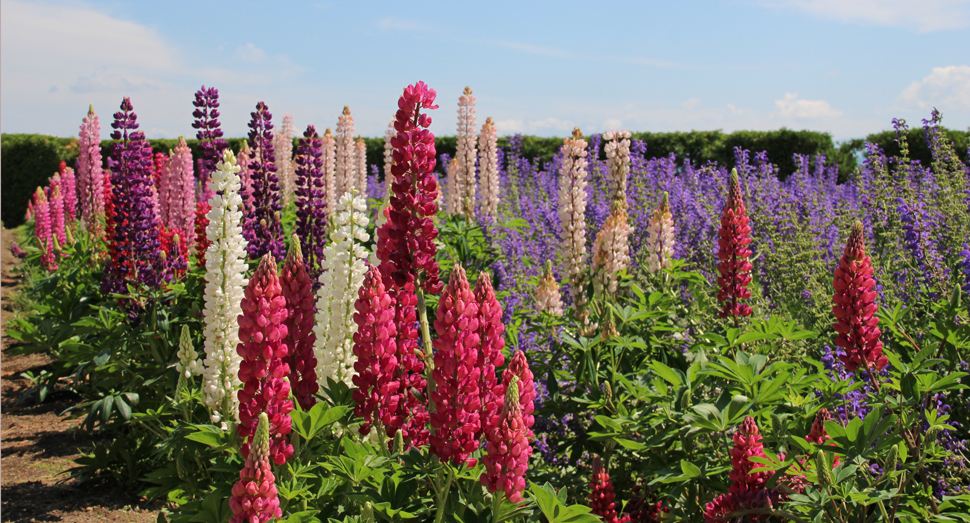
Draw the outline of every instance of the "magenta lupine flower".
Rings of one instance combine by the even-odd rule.
[[[408,283],[403,287],[393,292],[396,302],[395,317],[397,336],[396,342],[398,364],[394,371],[394,380],[400,384],[396,396],[389,400],[388,415],[383,421],[389,435],[393,435],[397,430],[401,430],[406,448],[423,446],[428,443],[429,433],[427,426],[429,418],[425,400],[416,394],[426,390],[427,382],[424,376],[424,363],[417,355],[418,340],[417,317],[417,296],[412,283]]]
[[[299,240],[294,233],[281,275],[282,293],[286,301],[287,317],[285,323],[287,330],[286,344],[290,352],[285,360],[289,367],[289,381],[295,397],[304,410],[309,410],[316,402],[314,395],[319,389],[315,368],[317,364],[313,349],[316,337],[313,331],[315,314],[315,300],[310,277],[305,266]]]
[[[390,409],[396,410],[396,399],[400,384],[394,380],[395,371],[399,364],[397,359],[395,309],[394,299],[386,290],[377,267],[372,267],[365,276],[364,282],[359,291],[355,307],[354,321],[359,328],[354,335],[354,355],[358,358],[354,365],[355,374],[353,378],[354,389],[353,396],[356,403],[355,415],[365,420],[359,431],[363,436],[369,434],[372,425],[382,424]]]
[[[734,445],[730,452],[733,469],[729,474],[732,484],[727,493],[717,496],[712,502],[705,505],[705,523],[727,523],[732,520],[725,519],[726,515],[738,510],[769,507],[781,500],[780,492],[765,488],[774,475],[773,471],[750,472],[763,466],[751,460],[752,457],[766,458],[757,425],[752,417],[746,417],[733,437]]]
[[[430,415],[432,431],[430,439],[431,451],[444,462],[451,461],[456,465],[463,464],[470,453],[478,449],[478,439],[474,436],[481,431],[480,413],[481,403],[478,385],[482,370],[478,367],[480,339],[478,334],[479,324],[479,312],[474,293],[470,289],[465,273],[460,264],[456,264],[452,270],[449,282],[439,300],[434,328],[438,336],[434,341],[434,367],[432,375],[435,383],[434,389],[429,394],[433,410]]]
[[[247,216],[247,223],[243,230],[248,242],[247,251],[251,259],[260,258],[267,253],[272,253],[274,257],[282,259],[285,253],[281,220],[282,197],[278,178],[276,174],[275,155],[272,141],[273,133],[272,115],[264,103],[260,101],[256,107],[256,111],[251,113],[252,119],[250,123],[249,144],[253,155],[250,164],[250,173],[253,192],[253,205],[252,214]]]
[[[219,119],[220,113],[218,109],[220,105],[218,99],[218,90],[213,87],[207,88],[203,85],[201,89],[195,93],[193,116],[195,120],[191,126],[197,130],[196,138],[200,140],[200,147],[202,151],[202,167],[197,174],[204,184],[205,189],[208,185],[208,179],[215,170],[218,163],[222,158],[223,151],[228,147],[228,143],[223,139],[223,133]]]
[[[59,247],[63,247],[67,245],[66,234],[66,229],[64,213],[64,202],[62,196],[59,175],[56,175],[51,181],[47,193],[49,205],[49,210],[53,235]]]
[[[880,340],[881,332],[878,325],[875,285],[870,257],[865,254],[864,235],[862,223],[857,221],[852,228],[839,264],[835,271],[834,280],[833,313],[837,319],[833,329],[839,334],[834,343],[844,349],[844,354],[839,356],[848,371],[870,368],[881,370],[887,365],[888,359],[883,353],[883,345]]]
[[[509,501],[516,503],[522,500],[522,492],[526,485],[525,476],[532,451],[529,441],[534,437],[530,428],[534,420],[532,414],[535,395],[532,377],[523,353],[518,351],[503,374],[503,381],[506,391],[501,411],[493,415],[485,434],[486,442],[485,454],[482,458],[486,470],[479,480],[492,494],[501,489]]]
[[[261,260],[245,291],[245,296],[241,304],[243,313],[238,317],[240,343],[237,347],[237,352],[242,358],[238,376],[244,387],[238,391],[239,407],[239,423],[236,430],[240,438],[251,438],[243,444],[241,450],[243,456],[248,458],[253,435],[257,427],[259,413],[267,414],[270,424],[270,456],[276,465],[282,465],[293,454],[294,450],[287,437],[291,430],[291,419],[289,415],[294,406],[288,398],[291,389],[286,377],[289,375],[287,338],[288,334],[286,323],[288,313],[273,254],[267,253]]]
[[[751,297],[748,285],[752,279],[750,273],[753,267],[749,260],[751,253],[747,246],[751,243],[749,220],[746,211],[736,170],[732,169],[728,198],[721,221],[718,244],[718,278],[719,290],[717,298],[724,304],[718,316],[722,318],[730,317],[747,316],[752,314],[752,307],[740,302]]]
[[[504,385],[498,384],[497,369],[503,366],[505,360],[502,351],[505,346],[504,334],[505,328],[502,322],[502,309],[495,295],[488,272],[481,272],[476,283],[475,300],[478,306],[478,333],[480,344],[476,366],[480,372],[478,387],[480,407],[479,418],[479,429],[474,439],[479,440],[484,433],[488,422],[492,415],[499,412],[504,398]]]
[[[167,192],[162,199],[162,207],[167,209],[167,220],[165,224],[170,231],[178,231],[186,237],[188,250],[193,249],[195,242],[194,232],[196,217],[197,203],[195,199],[195,176],[191,151],[181,136],[179,142],[172,152],[172,156],[165,173]]]
[[[327,231],[325,182],[323,176],[322,140],[318,136],[314,126],[309,125],[299,141],[294,160],[296,179],[296,208],[297,218],[296,229],[305,257],[307,269],[313,282],[317,281],[320,272]]]
[[[102,165],[100,130],[99,119],[93,110],[93,106],[89,106],[89,110],[80,127],[79,140],[79,155],[76,166],[77,174],[77,192],[80,205],[81,216],[90,231],[98,237],[101,229],[97,221],[104,218],[104,194],[103,187],[105,182]]]
[[[56,259],[54,255],[53,232],[50,216],[49,203],[43,189],[38,187],[34,196],[34,216],[35,236],[42,251],[41,261],[44,266],[49,272],[53,272],[57,270]]]
[[[129,98],[124,98],[120,111],[114,114],[112,138],[120,141],[115,143],[109,163],[112,173],[111,179],[112,233],[112,257],[105,271],[102,286],[103,292],[125,293],[128,283],[141,283],[155,289],[160,285],[165,268],[160,256],[160,244],[158,234],[158,225],[151,196],[153,190],[151,149],[138,128],[137,118]]]
[[[273,519],[282,517],[274,475],[271,471],[269,441],[269,421],[266,413],[260,413],[253,439],[252,451],[246,459],[243,469],[239,472],[240,478],[234,485],[229,503],[234,514],[229,523],[266,523]]]
[[[399,288],[410,282],[432,294],[440,293],[443,285],[439,278],[435,242],[438,232],[432,220],[436,212],[437,182],[434,175],[435,155],[434,135],[426,129],[432,124],[430,116],[421,113],[421,109],[436,109],[434,102],[436,93],[422,82],[407,87],[399,100],[395,123],[397,134],[391,141],[394,151],[391,171],[394,177],[388,221],[378,230],[377,255],[381,262],[381,271],[387,285],[392,283]]]
[[[65,223],[69,225],[73,224],[77,218],[77,202],[76,181],[74,169],[67,168],[61,175],[61,184],[62,198],[64,206],[64,213]]]
[[[629,521],[629,517],[620,518],[617,513],[616,508],[614,489],[609,475],[606,471],[601,459],[599,456],[595,456],[593,460],[589,499],[590,513],[598,517],[605,523],[621,523]]]

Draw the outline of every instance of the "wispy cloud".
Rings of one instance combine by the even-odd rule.
[[[802,119],[807,119],[828,118],[842,116],[842,112],[832,108],[830,104],[823,100],[810,100],[798,99],[797,93],[786,93],[782,99],[774,101],[779,116],[786,117],[790,117]]]
[[[935,106],[941,109],[949,109],[970,110],[970,66],[933,67],[931,74],[918,81],[914,82],[899,95],[895,104],[897,108],[906,109],[926,109]]]
[[[921,32],[928,32],[965,27],[970,24],[970,1],[963,0],[781,0],[760,0],[762,5],[778,8],[792,9],[847,23],[860,23],[896,27],[904,27]]]
[[[428,28],[425,25],[415,21],[396,17],[383,17],[377,21],[377,27],[382,30],[419,30]]]

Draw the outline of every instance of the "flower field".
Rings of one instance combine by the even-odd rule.
[[[931,163],[910,159],[907,122],[894,119],[900,153],[890,156],[872,143],[857,170],[845,174],[823,156],[794,155],[795,173],[780,172],[764,152],[736,149],[732,166],[648,156],[648,145],[622,129],[588,137],[577,127],[550,162],[524,156],[520,135],[501,148],[492,118],[480,122],[471,88],[459,95],[456,154],[437,154],[434,133],[447,127],[436,91],[420,81],[404,89],[385,135],[383,164],[370,166],[347,106],[333,129],[294,131],[291,115],[276,117],[262,101],[254,106],[246,144],[231,150],[221,131],[218,89],[202,87],[196,94],[192,116],[202,152],[194,155],[183,138],[172,151],[153,150],[127,97],[110,119],[111,155],[101,158],[102,120],[91,107],[80,125],[77,163],[65,165],[32,195],[14,254],[22,258],[21,313],[6,332],[22,344],[11,351],[49,354],[52,366],[31,378],[33,402],[68,389],[83,400],[70,410],[95,437],[69,471],[72,481],[110,480],[160,503],[159,522],[501,522],[970,521],[968,352],[970,348],[970,169],[947,139],[936,109],[921,123]]]

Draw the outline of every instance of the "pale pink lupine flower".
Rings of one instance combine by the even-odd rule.
[[[336,142],[331,130],[327,128],[322,138],[322,144],[323,176],[325,187],[325,194],[327,199],[326,210],[327,222],[333,222],[332,218],[338,199],[337,193],[336,170]]]
[[[481,149],[480,160],[480,178],[483,195],[481,210],[483,215],[493,219],[498,216],[499,194],[498,159],[497,131],[491,117],[488,117],[481,130],[479,145]]]
[[[94,113],[92,104],[81,125],[79,136],[79,155],[77,163],[77,189],[80,206],[81,216],[90,232],[96,236],[100,236],[99,220],[104,218],[104,174],[102,165],[100,127],[98,116]]]
[[[250,174],[250,164],[252,160],[251,156],[252,152],[248,145],[248,141],[244,141],[242,148],[237,156],[239,170],[239,175],[241,183],[240,195],[243,201],[243,216],[250,216],[253,205],[252,198],[252,182]]]
[[[194,164],[191,151],[182,136],[172,153],[167,169],[168,179],[167,183],[168,199],[168,219],[165,225],[171,231],[176,230],[185,236],[187,244],[189,250],[193,249],[195,241],[195,218],[196,210]]]
[[[293,116],[289,114],[285,114],[281,125],[279,131],[274,133],[273,138],[277,170],[277,174],[282,192],[284,206],[295,198],[295,173],[292,162],[293,154]]]
[[[535,297],[537,311],[541,313],[544,312],[554,316],[562,316],[563,312],[563,308],[560,291],[560,287],[553,274],[551,261],[548,261],[544,273],[538,284]]]
[[[627,178],[629,174],[631,162],[630,158],[631,132],[624,130],[606,132],[602,138],[607,142],[604,148],[608,165],[607,178],[609,190],[610,201],[620,201],[627,209]]]
[[[662,201],[649,220],[646,248],[648,253],[647,262],[647,271],[652,274],[657,272],[663,268],[671,267],[671,261],[673,254],[675,230],[666,192],[664,192]]]
[[[341,115],[338,119],[336,130],[336,142],[335,169],[336,191],[335,198],[339,199],[342,194],[353,189],[357,180],[355,172],[356,168],[354,138],[354,121],[348,106],[345,106]]]
[[[586,302],[585,294],[586,244],[586,223],[585,219],[587,174],[587,142],[583,138],[580,130],[577,126],[572,133],[572,138],[566,138],[561,148],[562,160],[559,175],[558,208],[562,232],[562,240],[566,261],[566,277],[570,284],[570,294],[578,311],[584,307]]]
[[[446,213],[450,215],[455,215],[461,213],[461,192],[460,183],[458,178],[460,169],[460,159],[456,156],[445,166],[447,191],[439,191],[438,199],[444,198],[444,202]]]
[[[629,248],[629,239],[632,229],[628,222],[628,216],[622,201],[617,200],[613,203],[611,211],[594,241],[592,270],[593,276],[594,296],[600,298],[613,294],[617,291],[619,274],[630,265]]]
[[[359,193],[366,196],[367,186],[367,170],[366,147],[365,141],[359,136],[355,143],[355,155],[356,165],[355,169],[357,176],[357,180],[355,183],[355,187]]]
[[[64,204],[61,190],[60,175],[56,173],[50,181],[50,185],[47,189],[47,197],[49,204],[49,211],[51,228],[56,245],[62,247],[67,244],[64,211]]]
[[[466,86],[462,95],[459,99],[458,112],[456,159],[458,159],[458,168],[455,175],[459,192],[459,199],[458,212],[470,219],[474,217],[474,210],[476,199],[476,190],[477,186],[475,165],[477,156],[477,150],[475,98],[470,87]]]

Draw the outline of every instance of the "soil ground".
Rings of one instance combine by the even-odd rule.
[[[0,231],[0,250],[2,257],[0,268],[0,323],[2,354],[0,358],[0,491],[0,520],[6,522],[135,523],[156,522],[159,506],[146,503],[113,483],[80,483],[61,473],[73,466],[73,460],[79,456],[79,449],[91,444],[92,434],[79,428],[80,419],[71,419],[61,412],[80,401],[78,397],[67,391],[54,391],[42,405],[31,401],[17,401],[31,383],[20,375],[28,370],[37,373],[51,362],[46,355],[9,355],[7,351],[17,342],[6,336],[7,321],[15,315],[11,298],[20,280],[14,269],[19,261],[10,251],[14,233],[6,228]]]

